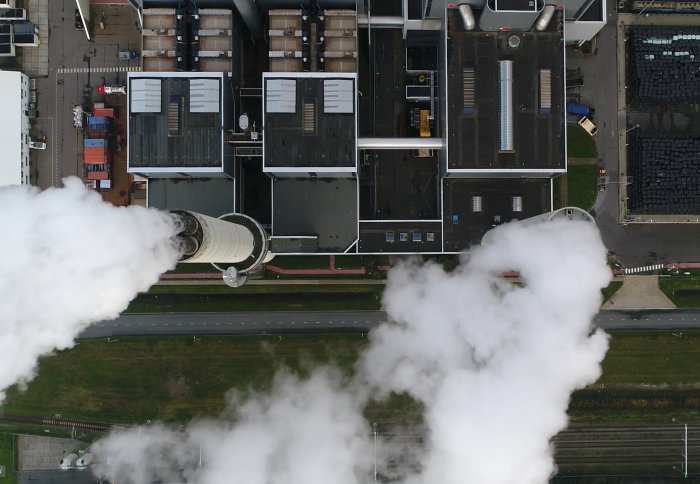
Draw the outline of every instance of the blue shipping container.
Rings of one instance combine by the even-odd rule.
[[[108,120],[109,118],[101,116],[90,116],[88,119],[88,123],[91,125],[95,125],[108,124]]]
[[[108,139],[93,138],[91,139],[85,139],[84,142],[84,147],[108,147],[107,140]]]
[[[572,103],[567,103],[567,112],[570,114],[574,114],[584,116],[588,116],[591,110],[588,106]]]

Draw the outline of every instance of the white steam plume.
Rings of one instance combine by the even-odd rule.
[[[16,383],[24,384],[33,377],[38,358],[55,350],[72,346],[75,337],[91,323],[116,317],[137,293],[145,290],[157,281],[161,273],[174,267],[180,255],[172,239],[177,229],[167,213],[141,207],[116,207],[104,202],[97,193],[87,190],[78,178],[66,178],[64,188],[41,191],[29,186],[0,187],[0,205],[2,212],[3,235],[0,239],[0,291],[2,298],[0,309],[0,404],[4,399],[4,390]]]
[[[189,425],[187,431],[181,435],[166,431],[161,426],[140,428],[138,432],[128,431],[118,432],[94,444],[90,450],[99,457],[101,463],[93,471],[99,476],[110,476],[117,470],[119,482],[143,483],[154,482],[181,482],[180,477],[187,478],[188,482],[212,483],[229,482],[244,482],[248,484],[305,484],[314,483],[355,484],[368,475],[372,462],[366,452],[370,441],[362,414],[362,399],[348,389],[338,371],[326,368],[317,370],[305,381],[284,372],[277,374],[269,394],[258,394],[245,398],[237,394],[230,397],[235,407],[234,424],[217,421],[201,421]],[[192,450],[202,450],[202,467]]]
[[[391,270],[384,301],[392,322],[370,332],[370,346],[360,357],[353,380],[343,382],[325,368],[302,381],[283,373],[269,395],[231,403],[237,410],[235,423],[211,422],[191,424],[186,433],[190,447],[204,441],[203,467],[189,466],[190,483],[209,484],[234,480],[254,484],[358,484],[372,480],[373,448],[370,425],[362,417],[362,407],[370,397],[381,398],[392,392],[407,392],[424,405],[426,443],[407,449],[408,460],[395,455],[399,446],[388,442],[379,448],[379,469],[409,484],[517,483],[544,484],[555,469],[549,439],[566,426],[566,411],[571,391],[594,381],[601,374],[599,365],[607,348],[607,337],[602,331],[592,331],[591,320],[601,304],[600,290],[611,279],[605,256],[606,251],[593,224],[556,221],[536,225],[510,224],[497,228],[488,246],[474,249],[455,272],[447,274],[436,264],[407,263]],[[145,439],[154,450],[147,455],[161,455],[174,439],[142,428],[140,433],[119,434],[104,439],[92,448],[103,464],[99,471],[131,465],[136,467],[118,482],[144,482],[142,476],[155,476],[150,459],[133,459],[128,455],[133,443]],[[514,285],[496,275],[504,270],[519,270],[523,286]],[[412,429],[393,429],[398,434]]]

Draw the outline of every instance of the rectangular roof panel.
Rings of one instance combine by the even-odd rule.
[[[268,79],[266,89],[266,112],[271,113],[296,113],[296,80],[292,79]]]
[[[140,113],[161,113],[161,79],[135,78],[131,81],[130,90],[130,100],[131,104],[130,108],[131,112]]]
[[[324,113],[354,113],[353,93],[354,85],[352,80],[338,79],[324,80]]]
[[[195,113],[219,113],[220,88],[218,79],[200,79],[191,79],[189,83],[190,96],[189,107],[190,112]]]

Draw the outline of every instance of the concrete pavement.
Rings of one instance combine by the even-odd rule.
[[[294,312],[281,312],[184,313],[158,314],[131,314],[121,315],[117,319],[93,324],[79,335],[78,339],[113,338],[132,336],[188,336],[258,334],[333,333],[365,333],[388,319],[384,311],[352,311]],[[617,311],[601,311],[593,320],[595,326],[608,330],[667,330],[700,329],[700,310],[678,310]]]
[[[622,287],[601,307],[605,310],[613,309],[618,310],[667,309],[675,309],[677,308],[659,288],[658,276],[628,276],[624,277]]]

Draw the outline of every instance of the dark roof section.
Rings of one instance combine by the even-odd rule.
[[[233,212],[234,200],[234,181],[229,178],[193,178],[188,180],[180,178],[150,178],[148,182],[148,198],[149,206],[165,210],[184,209],[193,211],[214,217]]]
[[[195,77],[151,77],[161,81],[160,112],[134,112],[130,108],[129,133],[129,145],[130,151],[129,164],[131,168],[146,167],[154,168],[179,167],[209,167],[213,168],[222,166],[222,107],[220,101],[221,79],[217,77],[201,77],[202,79],[218,81],[220,94],[215,98],[219,101],[218,112],[190,112],[190,81],[201,78]],[[179,104],[178,130],[169,125],[169,108],[173,102]],[[129,77],[129,91],[133,94],[132,85],[135,80],[147,79],[144,77]]]
[[[344,168],[355,167],[356,159],[355,151],[356,140],[355,79],[347,77],[336,77],[331,74],[326,77],[285,77],[280,79],[286,81],[296,81],[295,105],[291,108],[294,112],[270,112],[270,103],[266,96],[264,149],[265,167],[296,168],[316,167],[323,168],[343,167]],[[336,80],[352,82],[352,113],[324,113],[324,82]],[[264,82],[264,89],[267,94],[269,82],[279,80],[275,77],[265,77]]]
[[[593,0],[588,6],[578,19],[580,21],[599,21],[603,20],[602,0]]]
[[[550,178],[533,178],[527,179],[517,178],[480,179],[446,178],[443,183],[444,197],[444,224],[445,252],[455,252],[464,250],[475,244],[479,244],[484,234],[496,225],[514,220],[525,219],[551,210],[550,197]],[[513,212],[514,204],[513,197],[521,197],[521,212]],[[474,197],[481,197],[475,205]],[[482,210],[475,211],[476,205]]]
[[[394,221],[390,222],[385,221],[369,222],[360,222],[359,253],[380,253],[384,252],[399,253],[420,253],[441,252],[442,248],[441,222]]]
[[[563,76],[564,67],[563,18],[562,10],[557,10],[547,29],[542,32],[484,32],[479,30],[465,31],[462,20],[455,9],[447,9],[449,35],[447,46],[448,77],[447,81],[448,99],[448,169],[563,169],[565,165],[564,149]],[[512,104],[514,144],[514,152],[500,152],[500,113],[499,60],[513,60]],[[540,69],[551,69],[551,114],[539,115],[538,73]],[[466,98],[464,91],[467,84],[474,86],[473,109],[463,105]],[[508,48],[508,38],[514,35],[520,36],[519,47]],[[464,69],[474,71],[474,84],[465,82]]]
[[[351,178],[281,178],[273,182],[273,213],[272,236],[318,236],[318,252],[343,252],[357,239],[357,189],[356,180]]]

